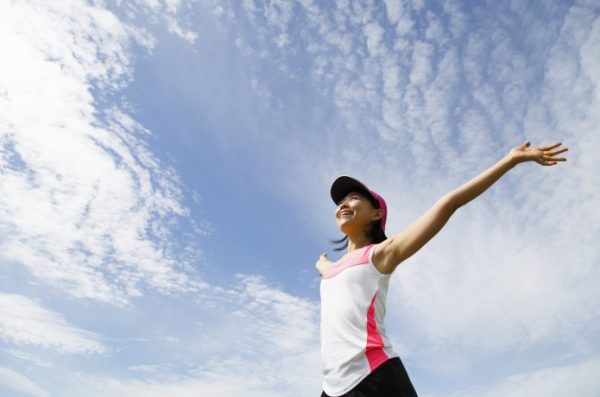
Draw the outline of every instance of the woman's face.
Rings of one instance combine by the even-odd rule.
[[[381,210],[374,208],[370,201],[362,194],[358,192],[350,192],[337,206],[335,214],[336,220],[341,231],[346,234],[352,234],[360,231],[364,231],[372,221],[376,220],[381,218]]]

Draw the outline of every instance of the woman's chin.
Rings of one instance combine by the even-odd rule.
[[[338,224],[340,232],[344,234],[348,235],[351,230],[351,229],[350,225],[346,222],[343,221]]]

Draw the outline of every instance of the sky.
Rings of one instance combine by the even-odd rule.
[[[600,170],[596,159],[600,136],[600,4],[596,1],[511,1],[443,2],[432,1],[194,0],[66,1],[0,0],[0,327],[0,396],[317,396],[321,391],[319,278],[314,265],[322,251],[338,259],[330,240],[340,238],[328,189],[337,175],[353,175],[381,194],[389,205],[387,236],[401,232],[444,195],[486,170],[527,139],[536,147],[561,141],[568,161],[548,168],[529,161],[513,168],[483,194],[456,211],[441,232],[394,271],[388,291],[386,329],[420,396],[461,397],[600,395],[600,249]]]

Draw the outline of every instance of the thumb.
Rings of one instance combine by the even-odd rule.
[[[327,258],[327,252],[323,252],[325,253],[321,254],[321,258]]]
[[[530,146],[530,142],[531,141],[527,140],[521,145],[524,147],[528,147]]]

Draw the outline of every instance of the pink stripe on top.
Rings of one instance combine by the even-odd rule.
[[[327,271],[323,277],[325,279],[333,277],[340,273],[344,270],[350,267],[358,265],[367,264],[369,261],[369,253],[374,244],[371,244],[348,255],[335,263],[335,265]]]
[[[376,292],[373,297],[367,313],[367,337],[366,354],[371,371],[372,371],[387,360],[389,356],[383,351],[384,343],[380,333],[377,329],[377,326],[375,318],[375,304],[378,293]]]

